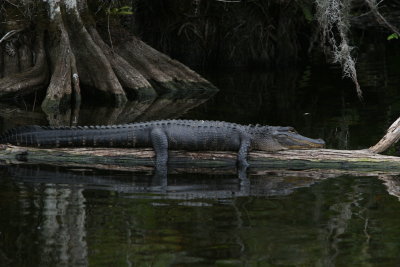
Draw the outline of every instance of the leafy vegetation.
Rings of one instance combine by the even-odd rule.
[[[393,33],[387,37],[387,40],[399,39],[399,35],[397,33]]]
[[[132,6],[123,6],[121,7],[117,7],[109,8],[107,11],[108,14],[113,15],[133,15],[133,11]]]

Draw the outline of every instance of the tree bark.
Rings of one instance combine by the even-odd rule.
[[[46,96],[41,106],[46,113],[55,113],[59,110],[67,110],[70,106],[73,92],[75,96],[75,106],[79,106],[80,102],[80,90],[79,83],[75,83],[79,76],[77,71],[75,57],[70,44],[69,36],[64,25],[62,17],[60,3],[49,1],[49,11],[52,15],[50,16],[51,30],[49,34],[52,44],[50,48],[50,59],[52,62],[52,67],[53,71],[51,77],[50,83],[47,89]]]

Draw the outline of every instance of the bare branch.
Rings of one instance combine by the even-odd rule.
[[[394,26],[387,21],[378,10],[378,6],[382,1],[378,3],[376,3],[376,0],[365,0],[367,4],[376,18],[377,18],[378,22],[383,22],[389,29],[395,33],[400,36],[400,31]]]

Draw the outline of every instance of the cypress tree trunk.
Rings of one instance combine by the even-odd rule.
[[[108,38],[101,35],[97,27],[105,27],[95,17],[86,0],[43,0],[39,1],[27,0],[11,0],[3,3],[3,8],[0,12],[7,22],[5,26],[0,26],[0,99],[29,94],[40,89],[47,90],[42,105],[42,109],[47,112],[57,112],[61,110],[79,106],[82,96],[92,95],[116,106],[122,106],[130,99],[155,98],[158,94],[191,88],[216,91],[215,87],[199,75],[180,63],[159,52],[147,45],[127,31],[118,22],[118,18],[104,12],[108,22],[113,21],[112,27],[108,27]],[[125,40],[113,40],[112,31],[117,31]],[[20,10],[26,11],[22,16]]]

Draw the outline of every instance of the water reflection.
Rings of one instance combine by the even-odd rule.
[[[266,171],[250,175],[251,189],[245,193],[240,190],[240,182],[235,175],[173,174],[169,177],[168,191],[162,193],[152,190],[146,185],[151,184],[151,174],[97,171],[86,169],[69,169],[40,166],[4,166],[1,170],[1,196],[0,208],[2,215],[0,219],[0,262],[15,265],[69,265],[74,266],[105,265],[132,266],[153,264],[163,266],[174,265],[255,265],[259,264],[284,265],[298,264],[327,266],[368,264],[378,257],[383,265],[398,261],[400,231],[397,226],[400,221],[397,211],[400,207],[400,202],[387,194],[381,182],[374,177],[361,177],[341,176],[336,173],[325,173],[289,171]]]
[[[38,232],[38,242],[41,244],[39,254],[40,265],[44,265],[48,266],[57,262],[58,265],[73,266],[87,266],[87,253],[86,232],[85,223],[86,219],[85,204],[85,199],[82,193],[83,189],[70,187],[66,188],[59,188],[52,184],[43,184],[44,188],[41,199],[41,204],[40,223],[37,228]]]
[[[7,183],[3,179],[0,183],[8,189],[1,192],[2,200],[0,204],[2,215],[0,222],[1,235],[0,248],[0,266],[52,266],[56,265],[71,266],[87,266],[87,248],[85,223],[86,219],[85,200],[82,193],[83,189],[78,186],[65,187],[52,183],[42,184],[32,187],[23,183]],[[5,201],[4,194],[8,194],[11,200]]]
[[[0,126],[1,132],[4,132],[5,130],[13,128],[20,125],[29,125],[33,124],[42,125],[46,125],[47,123],[46,117],[44,113],[37,112],[16,106],[11,105],[3,103],[0,103],[0,119],[1,121]]]
[[[167,93],[160,96],[155,99],[144,99],[128,102],[123,106],[118,108],[110,106],[92,106],[88,103],[80,108],[71,109],[58,112],[45,114],[36,108],[26,105],[19,106],[17,105],[13,106],[5,103],[0,103],[0,115],[1,121],[0,126],[2,131],[21,125],[49,125],[53,126],[70,125],[101,125],[122,124],[136,121],[140,121],[162,119],[172,119],[180,117],[191,109],[205,102],[214,95],[217,91],[195,90],[188,90],[186,91],[176,91]]]
[[[146,174],[100,172],[88,169],[68,169],[44,166],[8,166],[2,167],[0,184],[8,183],[16,187],[13,191],[19,207],[16,215],[33,220],[28,226],[35,224],[34,236],[25,236],[27,230],[24,221],[15,220],[23,236],[17,245],[19,253],[25,254],[38,265],[49,265],[58,264],[76,266],[85,266],[90,263],[115,264],[115,260],[121,264],[131,265],[155,263],[162,264],[207,263],[214,259],[222,263],[240,263],[248,253],[247,242],[240,234],[249,225],[249,216],[238,201],[242,197],[281,197],[292,193],[295,188],[307,187],[321,179],[298,176],[296,172],[282,173],[271,172],[251,177],[251,190],[242,192],[239,179],[232,175],[175,174],[170,176],[167,190],[162,193],[152,189],[152,175]],[[3,252],[9,263],[25,264],[24,260],[18,258],[9,251],[10,247],[5,246]],[[200,213],[192,209],[211,209],[217,209],[216,213],[212,212],[210,225]],[[10,221],[1,221],[0,226],[3,231],[14,234],[17,229],[11,229]],[[24,242],[33,242],[35,255],[24,246]],[[162,218],[174,218],[172,222],[161,227]],[[193,243],[187,239],[200,239],[199,245]],[[110,252],[115,253],[114,258],[109,258]],[[7,210],[4,216],[10,218]],[[9,204],[10,209],[14,210],[14,206]],[[212,236],[211,241],[205,241]]]

